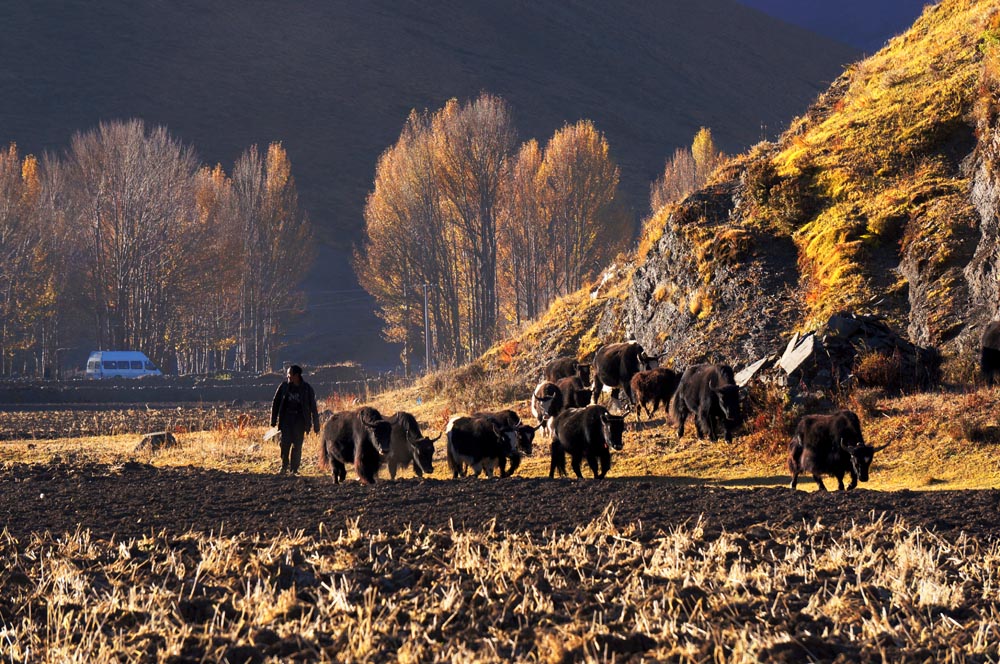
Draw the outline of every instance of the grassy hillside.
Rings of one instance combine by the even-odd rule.
[[[677,205],[661,209],[648,222],[641,242],[633,254],[619,257],[599,289],[585,289],[556,302],[546,314],[469,366],[427,378],[408,390],[379,398],[382,409],[412,408],[435,431],[454,412],[512,405],[527,414],[527,398],[545,360],[564,354],[588,360],[599,345],[635,335],[649,349],[669,352],[668,362],[681,366],[702,359],[724,360],[738,367],[784,346],[792,332],[811,329],[842,308],[879,315],[920,344],[938,346],[952,360],[952,388],[908,397],[876,390],[833,394],[833,403],[861,413],[869,443],[892,445],[879,459],[878,487],[996,486],[1000,473],[995,422],[1000,396],[995,390],[968,385],[981,322],[995,313],[1000,232],[982,210],[999,209],[995,168],[1000,151],[997,86],[1000,1],[949,0],[927,10],[914,27],[874,56],[851,67],[776,143],[762,143],[719,169],[710,185]],[[830,408],[830,402],[790,402],[779,391],[758,386],[751,389],[745,434],[730,447],[678,440],[661,415],[655,425],[628,434],[617,472],[753,482],[784,477],[783,452],[799,414]],[[546,473],[545,458],[526,465],[529,473]]]
[[[976,164],[987,157],[996,132],[986,116],[997,91],[990,81],[1000,2],[947,1],[927,9],[911,29],[870,58],[853,65],[774,144],[762,143],[717,171],[713,185],[672,209],[661,210],[648,224],[620,333],[633,332],[642,342],[686,360],[698,358],[698,348],[715,348],[732,363],[744,363],[780,349],[791,332],[815,329],[843,308],[882,316],[917,343],[942,347],[946,353],[968,353],[978,340],[977,326],[996,312],[996,287],[987,283],[996,265],[993,259],[972,260],[977,253],[994,255],[997,239],[989,230],[988,203],[974,201]],[[984,184],[982,199],[994,196]]]
[[[678,204],[661,208],[648,220],[636,251],[618,260],[613,278],[595,299],[584,291],[556,303],[548,314],[483,358],[485,365],[509,365],[527,381],[545,360],[567,353],[587,360],[600,344],[633,337],[682,366],[694,361],[717,360],[740,366],[783,349],[791,333],[817,329],[839,310],[878,315],[920,345],[937,347],[967,369],[983,323],[997,312],[997,275],[1000,235],[995,219],[1000,193],[995,176],[1000,150],[996,119],[999,1],[950,0],[928,8],[914,26],[871,57],[853,65],[774,143],[763,142],[719,168],[709,185]]]
[[[387,359],[369,298],[357,294],[348,251],[362,229],[362,210],[379,154],[396,139],[411,108],[439,107],[450,97],[469,98],[484,90],[503,96],[512,104],[522,136],[545,139],[565,123],[589,117],[609,138],[631,205],[645,210],[648,185],[675,147],[687,144],[700,125],[709,125],[721,147],[733,153],[760,138],[763,125],[774,135],[856,56],[851,49],[772,19],[729,0],[684,0],[680,2],[611,5],[591,0],[535,3],[438,2],[296,2],[293,8],[270,2],[166,2],[102,5],[76,0],[65,2],[19,0],[5,3],[0,30],[0,145],[16,140],[24,153],[65,147],[72,133],[107,119],[135,116],[163,125],[197,148],[204,160],[229,166],[249,144],[281,140],[290,155],[303,203],[324,242],[308,283],[311,314],[291,339],[301,361]]]

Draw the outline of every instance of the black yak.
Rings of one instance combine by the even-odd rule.
[[[614,399],[619,388],[625,392],[629,405],[634,405],[631,383],[632,377],[641,371],[654,368],[658,362],[658,356],[647,355],[640,344],[632,342],[605,345],[598,350],[593,361],[594,374],[593,385],[593,403],[597,404],[604,385],[612,389]]]
[[[624,417],[609,414],[605,407],[598,405],[591,405],[584,408],[565,409],[556,417],[553,425],[554,433],[551,445],[551,456],[549,477],[553,478],[557,468],[562,476],[566,475],[565,460],[566,454],[570,454],[573,471],[578,478],[582,478],[581,466],[583,459],[587,460],[595,479],[601,479],[605,477],[611,466],[611,449],[621,450],[623,446],[622,439],[625,424]]]
[[[678,438],[683,437],[685,422],[689,414],[695,414],[696,433],[700,437],[708,436],[714,442],[718,437],[717,422],[721,421],[725,432],[725,440],[731,443],[734,430],[740,425],[742,419],[739,390],[735,383],[734,372],[728,365],[714,364],[702,364],[689,367],[683,373],[670,405],[670,414],[678,426]]]
[[[354,463],[359,479],[365,484],[373,484],[381,462],[381,454],[389,453],[391,442],[392,427],[375,408],[364,407],[356,411],[335,413],[324,425],[321,432],[321,443],[319,461],[319,467],[323,470],[332,470],[335,483],[340,483],[346,479],[346,465]]]
[[[492,478],[494,468],[499,466],[501,457],[512,458],[517,454],[516,430],[510,427],[500,426],[492,419],[481,417],[456,416],[449,421],[446,429],[447,443],[447,460],[455,478],[464,476],[466,466],[470,467],[477,477],[482,470],[486,473],[487,477]]]
[[[796,489],[799,473],[810,473],[821,491],[827,491],[819,475],[824,474],[836,476],[839,490],[844,490],[843,476],[849,473],[852,478],[847,490],[855,488],[859,480],[863,482],[868,480],[869,470],[874,454],[887,446],[872,447],[865,444],[858,415],[846,409],[827,415],[806,415],[799,421],[793,438],[789,445],[788,468],[792,475],[790,487]]]

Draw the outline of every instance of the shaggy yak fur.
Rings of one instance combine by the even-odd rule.
[[[415,418],[412,414],[401,411],[396,413],[387,419],[392,428],[390,451],[385,460],[390,474],[390,479],[395,479],[397,469],[411,465],[417,477],[423,477],[424,473],[431,474],[433,470],[432,462],[434,450],[434,444],[442,435],[432,439],[423,435]]]
[[[707,436],[713,441],[717,441],[718,433],[717,423],[722,422],[726,441],[731,443],[734,430],[741,424],[740,398],[739,389],[736,385],[732,368],[727,365],[715,364],[702,364],[689,367],[684,371],[670,404],[670,414],[678,426],[678,438],[683,437],[685,422],[689,414],[694,414],[697,434],[699,438]]]
[[[381,462],[381,455],[389,452],[391,443],[392,427],[375,408],[365,407],[355,411],[336,413],[325,423],[321,432],[321,440],[319,466],[322,470],[332,470],[335,483],[340,483],[346,479],[346,465],[353,463],[359,478],[363,484],[373,484]]]
[[[822,492],[827,490],[820,477],[823,473],[837,478],[839,490],[844,490],[843,476],[849,473],[852,478],[847,490],[855,488],[859,480],[863,482],[868,480],[870,466],[875,452],[882,450],[887,446],[872,447],[865,444],[858,415],[848,410],[841,410],[829,415],[807,415],[800,420],[789,446],[788,468],[792,475],[790,487],[796,489],[799,473],[810,473]]]

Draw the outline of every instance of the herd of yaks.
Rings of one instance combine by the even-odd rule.
[[[626,417],[613,414],[597,402],[603,391],[611,391],[611,398],[635,413],[638,422],[644,410],[649,418],[662,405],[667,406],[682,438],[687,418],[693,414],[697,436],[715,441],[721,432],[729,443],[742,420],[740,397],[731,366],[720,364],[697,364],[681,372],[658,366],[660,357],[648,355],[636,341],[602,346],[589,365],[572,358],[559,358],[547,364],[531,398],[531,412],[539,424],[527,425],[515,411],[481,412],[451,417],[443,434],[447,437],[446,458],[454,479],[471,472],[492,477],[495,470],[504,478],[514,473],[525,455],[531,455],[534,436],[542,428],[551,439],[549,478],[558,470],[565,477],[567,454],[577,478],[583,478],[582,464],[585,459],[596,479],[604,478],[611,466],[611,450],[621,451]],[[334,413],[322,427],[319,465],[339,483],[346,479],[346,466],[353,465],[362,483],[373,483],[383,462],[394,480],[399,469],[410,465],[417,476],[433,472],[434,443],[442,436],[431,439],[424,435],[412,414],[400,411],[385,419],[374,407],[364,407],[358,410]],[[847,490],[866,480],[874,453],[885,447],[866,446],[857,414],[843,409],[833,414],[803,416],[789,445],[788,467],[792,476],[791,487],[795,489],[800,473],[810,474],[824,491],[821,475],[834,476],[843,491],[845,474],[851,476]]]

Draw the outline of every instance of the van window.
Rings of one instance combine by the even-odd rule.
[[[143,365],[142,361],[139,361],[135,360],[130,362],[130,368],[133,370],[141,370],[143,369]]]
[[[117,363],[114,361],[109,361],[105,360],[107,361],[103,361],[103,368],[107,370],[117,370]]]
[[[92,371],[95,371],[100,368],[100,363],[96,360],[92,360],[88,362],[88,369]]]
[[[155,365],[150,361],[147,360],[145,363],[145,369],[149,371],[155,371],[156,369]]]

